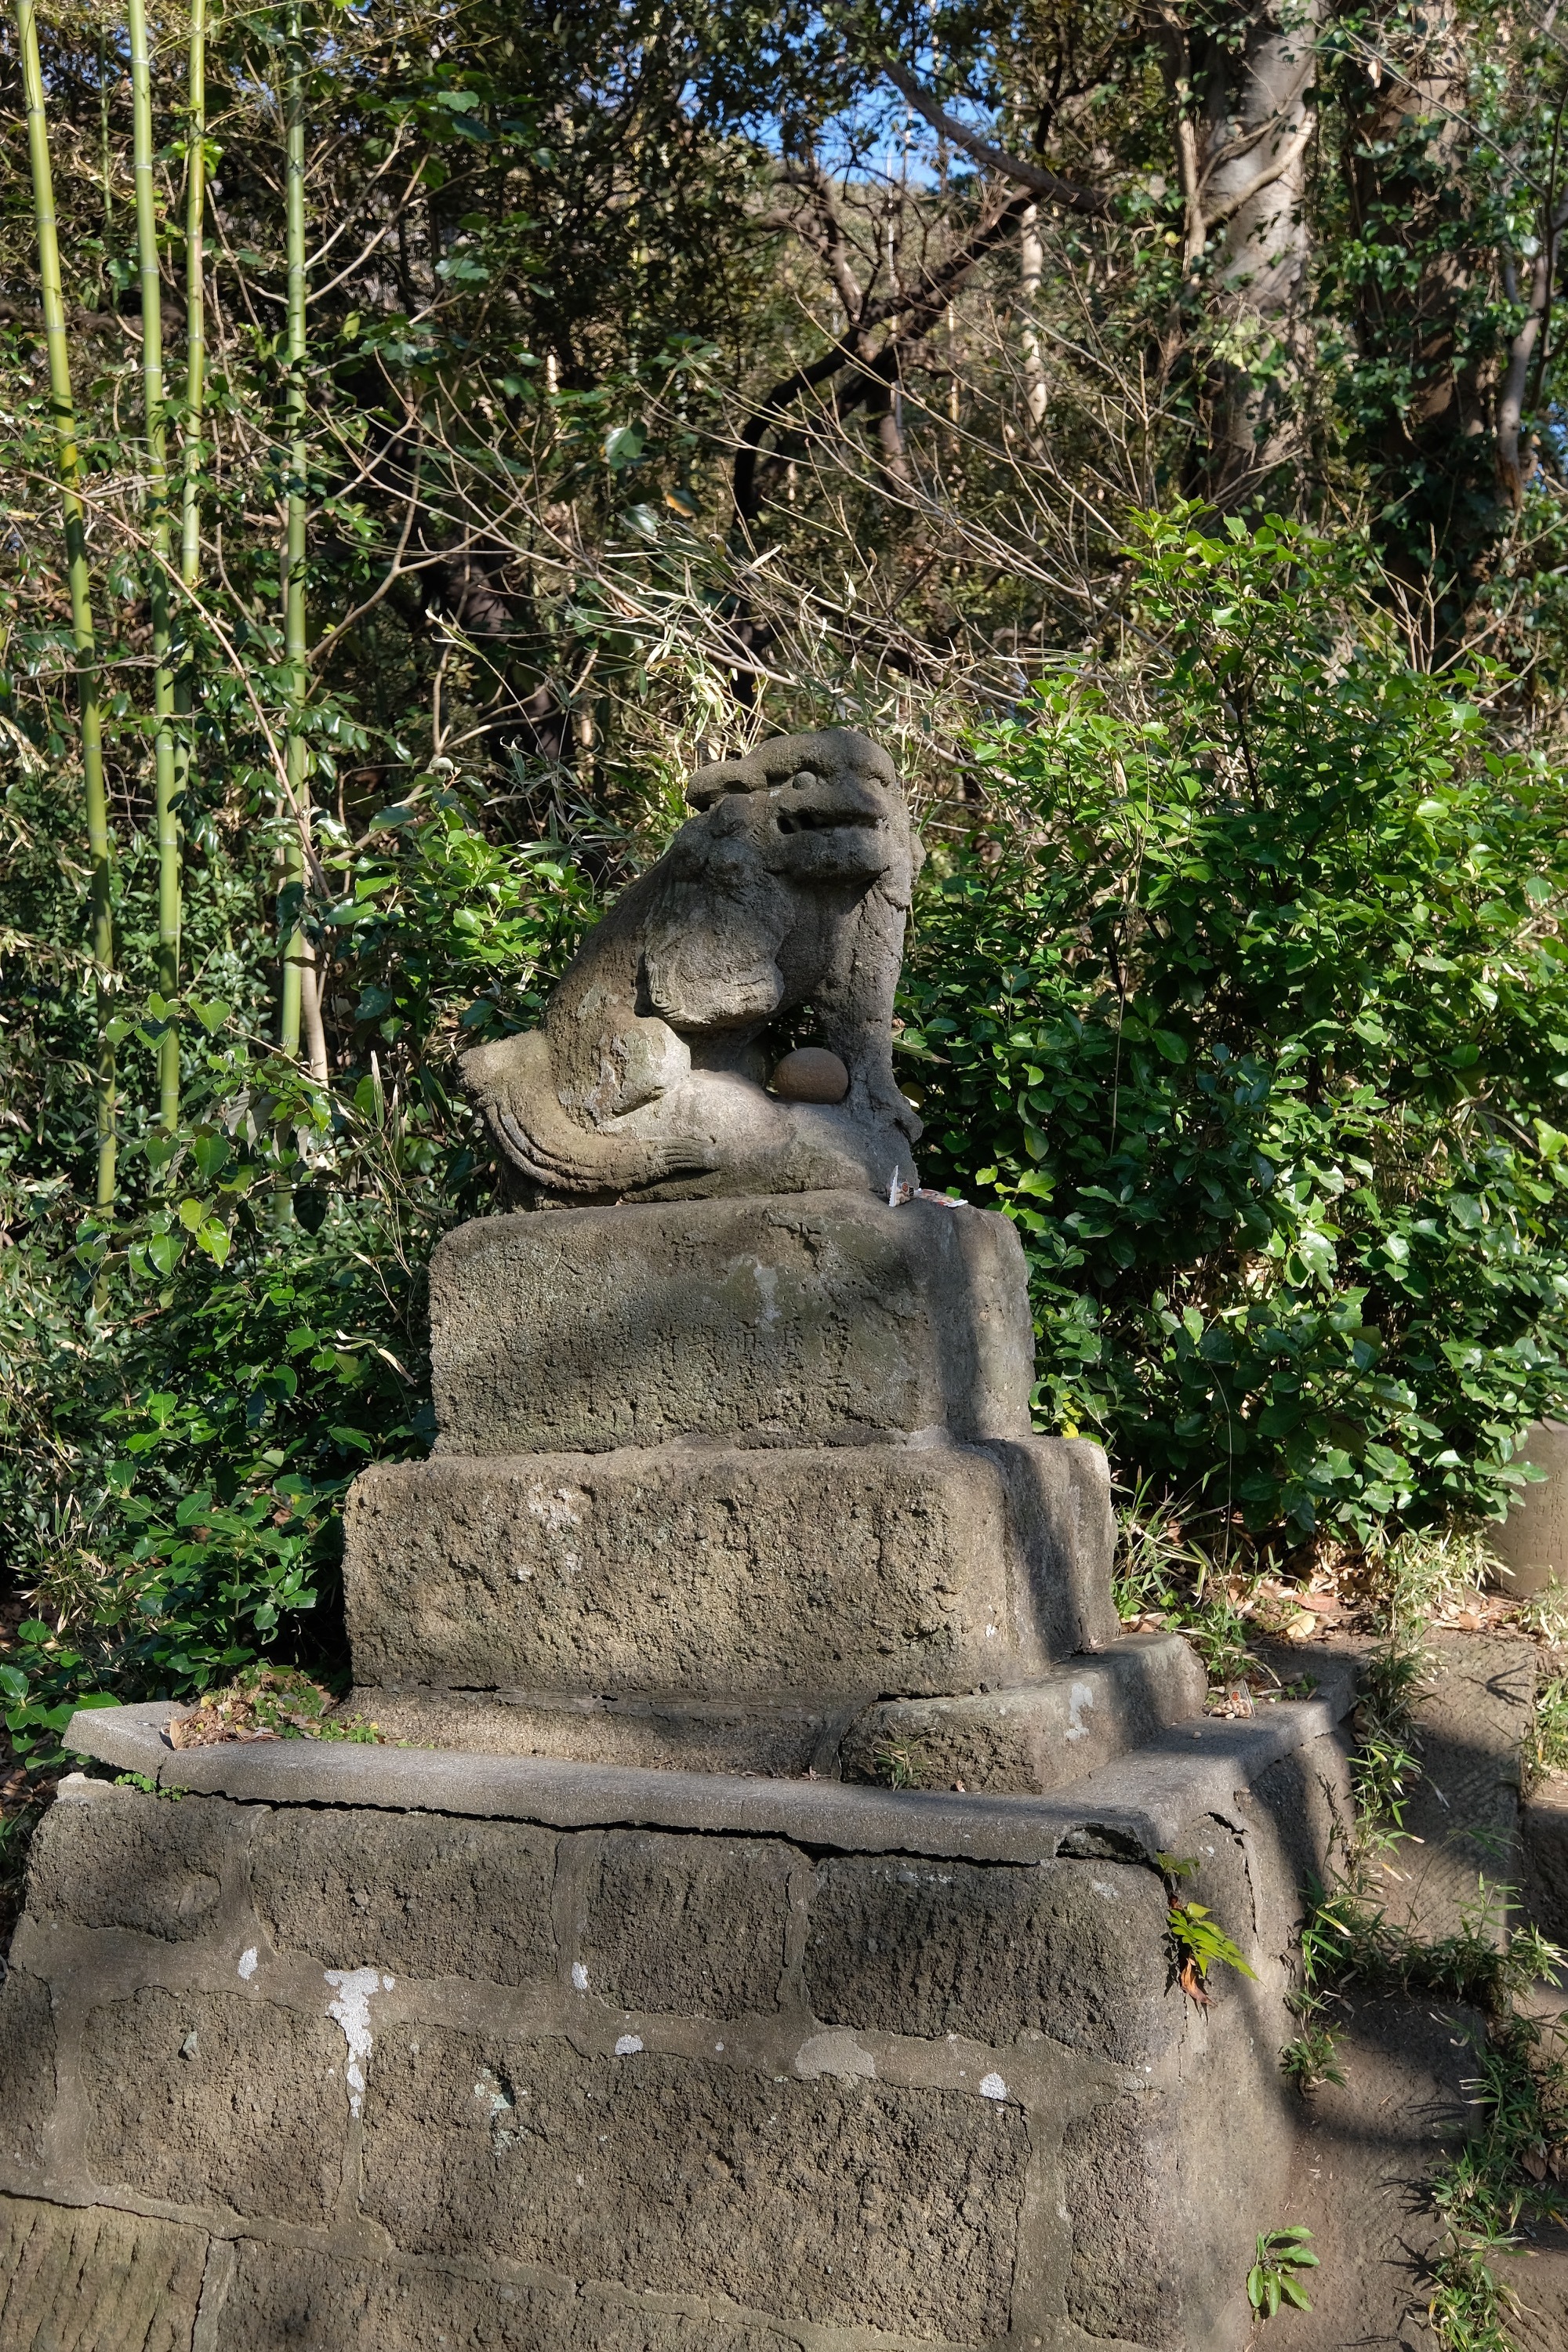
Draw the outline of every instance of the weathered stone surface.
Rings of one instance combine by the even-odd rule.
[[[776,2335],[703,2310],[689,2315],[648,2307],[599,2290],[474,2279],[454,2271],[405,2264],[373,2265],[344,2263],[295,2248],[240,2241],[237,2276],[218,2323],[216,2352],[780,2352]]]
[[[1009,2043],[1029,2030],[1122,2063],[1141,2062],[1179,2022],[1180,1997],[1168,1991],[1163,1889],[1153,1870],[1110,1862],[1055,1862],[1026,1868],[848,1856],[826,1859],[816,1869],[805,1956],[806,1998],[824,2024],[879,2029],[932,2038],[953,2032],[994,2044]]]
[[[36,1912],[88,1927],[127,1929],[178,1943],[207,1933],[219,1903],[226,1867],[232,1873],[243,1859],[244,1833],[237,1809],[200,1798],[147,1802],[144,1792],[86,1784],[93,1793],[53,1805],[39,1829],[29,1858],[29,1900]]]
[[[348,2117],[344,2037],[335,2025],[234,1993],[180,1993],[151,1986],[91,2011],[79,2042],[88,2163],[94,2180],[187,2206],[219,2207],[294,2221],[321,2221],[332,2208],[341,2175]]]
[[[1424,1843],[1405,1849],[1401,1883],[1385,1890],[1390,1916],[1428,1938],[1457,1933],[1481,1899],[1482,1881],[1494,1894],[1489,1935],[1500,1943],[1508,1929],[1505,1902],[1496,1901],[1496,1889],[1518,1887],[1523,1875],[1520,1811],[1521,1748],[1531,1717],[1536,1685],[1536,1652],[1523,1638],[1438,1633],[1427,1645],[1435,1674],[1416,1712],[1423,1769],[1404,1812],[1405,1828]]]
[[[374,1723],[384,1741],[484,1755],[568,1759],[664,1771],[794,1775],[829,1769],[844,1726],[861,1703],[863,1692],[830,1708],[822,1697],[766,1704],[759,1699],[665,1701],[636,1694],[621,1697],[361,1687],[353,1692],[341,1711],[345,1720]]]
[[[1477,2045],[1485,2040],[1486,2023],[1477,2012],[1419,1998],[1351,1990],[1333,2016],[1343,2084],[1325,2082],[1299,2105],[1289,2179],[1277,2210],[1310,2229],[1321,2265],[1310,2281],[1312,2313],[1280,2315],[1279,2352],[1345,2352],[1348,2347],[1391,2352],[1431,2352],[1434,2338],[1426,2323],[1434,2263],[1448,2238],[1444,2218],[1430,2194],[1433,2174],[1473,2128]],[[1530,2251],[1500,2273],[1528,2306],[1538,2305],[1542,2272],[1539,2224],[1531,2222]],[[1510,2315],[1506,2339],[1521,2352],[1536,2352],[1536,2339]],[[1539,2352],[1562,2352],[1567,2330],[1541,2337]]]
[[[1546,1475],[1516,1492],[1503,1524],[1488,1528],[1488,1542],[1503,1567],[1490,1580],[1513,1597],[1542,1593],[1554,1584],[1568,1590],[1568,1423],[1549,1419],[1530,1424],[1514,1457],[1518,1466],[1529,1465]]]
[[[1022,1678],[1057,1656],[1115,1636],[1107,1580],[1110,1516],[1100,1449],[1046,1439],[978,1446],[682,1450],[476,1458],[377,1465],[355,1482],[346,1518],[345,1591],[357,1680],[374,1685],[410,1683],[608,1694],[847,1691],[933,1694]]]
[[[0,2196],[0,2352],[190,2352],[208,2245],[205,2232],[190,2227],[99,2207],[78,2209]]]
[[[461,1064],[503,1152],[548,1196],[773,1194],[841,1184],[886,1196],[891,1177],[915,1181],[910,1149],[921,1123],[898,1090],[891,1066],[891,1020],[910,890],[921,855],[889,756],[858,730],[836,729],[765,741],[743,758],[699,771],[688,791],[696,814],[588,934],[550,998],[541,1029],[471,1050]],[[808,1005],[822,1045],[838,1055],[850,1076],[847,1099],[836,1107],[782,1103],[765,1092],[770,1023]]]
[[[405,2251],[492,2252],[582,2277],[677,2294],[721,2294],[786,2318],[881,2328],[970,2345],[1005,2331],[1029,2147],[1027,2127],[1016,2107],[976,2097],[858,2081],[773,2081],[645,2053],[620,2058],[584,2057],[561,2042],[509,2042],[427,2029],[379,2042],[365,2107],[364,2207]]]
[[[56,2037],[49,1987],[17,1967],[10,1967],[0,1988],[0,2158],[17,2165],[37,2166],[43,2164],[45,2129],[54,2105],[56,2092],[55,2053]]]
[[[454,2272],[400,2264],[362,2264],[295,2247],[243,2240],[238,2243],[236,2273],[218,2319],[215,2352],[542,2352],[545,2346],[573,2345],[571,2290],[472,2280]]]
[[[1234,1794],[1234,1816],[1247,1830],[1246,1864],[1260,1948],[1293,1970],[1296,1963],[1292,1937],[1303,1912],[1304,1891],[1310,1879],[1324,1877],[1326,1859],[1339,1853],[1343,1826],[1353,1819],[1353,1798],[1349,1763],[1350,1738],[1341,1731],[1321,1736],[1280,1759]]]
[[[705,1838],[626,1831],[606,1832],[592,1850],[579,1954],[589,1991],[627,2009],[719,2018],[774,2011],[785,1958],[792,1850],[773,1842]]]
[[[1184,2340],[1179,2250],[1171,2232],[1169,2183],[1150,2161],[1149,2136],[1164,2099],[1157,2093],[1110,2101],[1068,2125],[1064,2139],[1064,2193],[1072,2225],[1072,2253],[1065,2296],[1068,2315],[1091,2336],[1152,2347],[1155,2352]]]
[[[1207,1689],[1204,1670],[1188,1644],[1176,1633],[1128,1636],[1098,1655],[1080,1658],[1024,1685],[963,1696],[892,1701],[876,1706],[857,1719],[844,1738],[841,1759],[845,1778],[897,1786],[1025,1792],[1058,1789],[1138,1745],[1153,1732],[1200,1713]]]
[[[551,1833],[521,1823],[458,1821],[437,1815],[392,1815],[349,1809],[323,1813],[289,1809],[272,1813],[257,1838],[252,1866],[256,1906],[279,1945],[307,1951],[327,1967],[346,1969],[373,1966],[422,1978],[466,1977],[510,1986],[553,1975],[555,1961],[552,1911],[555,1839]]]
[[[1526,1869],[1525,1890],[1530,1916],[1544,1934],[1559,1944],[1568,1943],[1568,1780],[1559,1776],[1533,1789],[1521,1811]]]
[[[460,1454],[605,1450],[700,1433],[782,1445],[842,1442],[945,1429],[957,1439],[1028,1435],[1034,1342],[1023,1252],[1013,1224],[994,1213],[915,1200],[895,1209],[859,1193],[826,1193],[489,1217],[460,1226],[439,1244],[430,1265],[433,1377],[441,1452]]]

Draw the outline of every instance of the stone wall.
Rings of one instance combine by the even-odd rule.
[[[1245,2258],[1282,2164],[1287,2126],[1277,2063],[1299,1866],[1324,1846],[1340,1750],[1322,1738],[1273,1764],[1226,1814],[1196,1815],[1181,1844],[1202,1866],[1188,1883],[1248,1953],[1258,1984],[1216,1970],[1206,2011],[1173,1985],[1160,1875],[1115,1840],[1080,1834],[1077,1853],[1027,1864],[830,1851],[783,1838],[463,1818],[365,1807],[275,1806],[69,1780],[41,1833],[0,2012],[1,2347],[80,2345],[86,2352],[403,2352],[403,2347],[595,2347],[595,2352],[846,2352],[914,2346],[1232,2347],[1246,2338]]]

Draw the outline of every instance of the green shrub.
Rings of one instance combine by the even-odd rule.
[[[426,811],[401,810],[360,846],[323,838],[324,860],[340,890],[331,919],[333,982],[353,1013],[350,1052],[321,1089],[257,1034],[272,935],[264,913],[176,1005],[125,993],[120,1051],[132,1075],[167,1022],[181,1030],[184,1119],[173,1139],[124,1120],[122,1206],[112,1218],[86,1213],[51,1156],[74,1139],[58,1117],[19,1118],[0,1141],[0,1211],[13,1239],[0,1256],[0,1514],[9,1580],[30,1596],[32,1612],[0,1666],[0,1712],[19,1754],[47,1762],[77,1696],[184,1696],[226,1681],[264,1655],[342,1664],[338,1572],[342,1496],[365,1461],[424,1451],[431,1433],[424,1310],[425,1265],[442,1230],[491,1204],[497,1171],[450,1064],[463,1038],[536,1018],[550,971],[567,955],[594,899],[559,844],[496,846],[450,793]],[[85,985],[79,992],[41,989],[0,1034],[0,1066],[13,1106],[43,1100],[89,1026]],[[202,926],[205,892],[242,908],[243,840],[229,864],[217,839],[192,883],[193,930]],[[13,1004],[26,998],[26,958],[12,957]]]
[[[1327,1524],[1365,1536],[1382,1520],[1497,1512],[1521,1474],[1508,1468],[1518,1433],[1564,1394],[1563,1306],[1568,1297],[1567,973],[1556,920],[1568,872],[1568,791],[1537,756],[1504,746],[1484,707],[1500,682],[1473,672],[1437,677],[1412,667],[1362,591],[1353,557],[1281,522],[1212,534],[1187,517],[1146,520],[1135,551],[1134,633],[1122,657],[1063,672],[973,742],[990,805],[967,834],[935,849],[922,889],[904,1006],[906,1078],[925,1101],[927,1175],[1010,1214],[1030,1256],[1040,1345],[1037,1408],[1046,1425],[1103,1433],[1123,1467],[1296,1541]]]

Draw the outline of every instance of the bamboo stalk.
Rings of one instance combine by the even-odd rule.
[[[286,758],[291,803],[284,841],[283,884],[299,911],[284,944],[279,1044],[285,1054],[298,1055],[303,1016],[310,1072],[323,1085],[327,1077],[325,1048],[313,954],[302,918],[302,896],[310,829],[310,761],[302,721],[309,684],[305,581],[308,472],[307,414],[306,137],[300,0],[290,0],[287,14],[284,108],[286,148],[287,415],[289,447],[283,580],[284,631],[289,721]]]
[[[101,1211],[114,1206],[116,1175],[116,1067],[111,1034],[114,944],[111,900],[111,852],[102,760],[101,715],[84,514],[79,490],[83,470],[77,437],[54,203],[50,153],[34,0],[16,0],[21,57],[52,412],[55,423],[74,642],[90,874],[90,940],[96,976],[98,1044],[94,1083],[97,1140],[95,1199]]]
[[[175,811],[174,706],[168,583],[171,530],[162,339],[161,293],[150,68],[145,0],[127,0],[132,101],[134,194],[142,310],[143,403],[147,452],[146,529],[156,561],[149,583],[153,658],[155,824],[158,866],[158,938],[156,967],[159,992],[171,1001],[178,990],[181,887],[179,826]],[[172,1018],[158,1043],[159,1117],[165,1132],[174,1133],[179,1119],[180,1066],[178,1032]]]
[[[113,217],[107,37],[100,32],[98,49],[100,164],[103,204],[102,252],[98,278],[98,305],[100,309],[114,300],[112,262]]]
[[[188,63],[185,215],[186,382],[182,447],[182,490],[180,580],[188,592],[200,583],[201,516],[200,481],[206,362],[205,314],[205,0],[191,0]],[[179,822],[190,787],[192,743],[189,725],[180,728],[175,741],[174,810]],[[194,708],[194,688],[188,652],[175,680],[175,712],[187,720]],[[184,635],[189,645],[188,603]]]

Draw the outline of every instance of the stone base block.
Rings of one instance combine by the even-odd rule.
[[[1035,1862],[968,1860],[942,1843],[976,1800],[871,1793],[908,1821],[887,1853],[789,1836],[422,1813],[370,1805],[272,1804],[68,1780],[41,1832],[0,2011],[0,2210],[14,2281],[40,2203],[84,2209],[54,2227],[70,2256],[28,2272],[26,2343],[121,2344],[78,2324],[143,2237],[167,2299],[166,2343],[184,2352],[199,2257],[201,2352],[396,2352],[403,2347],[597,2352],[839,2352],[1010,2345],[1239,2352],[1251,2326],[1244,2284],[1254,2231],[1279,2223],[1290,2129],[1279,2069],[1297,1874],[1325,1855],[1339,1751],[1321,1732],[1297,1752],[1279,1727],[1220,1727],[1229,1780],[1173,1753],[1163,1768],[1174,1849],[1198,1864],[1184,1885],[1242,1946],[1258,1981],[1214,1969],[1205,2010],[1174,1982],[1161,1874],[1133,1843],[1087,1826]],[[277,1762],[253,1748],[216,1760],[237,1785]],[[353,1768],[399,1786],[400,1758],[359,1748]],[[1008,1837],[1043,1801],[987,1800]],[[625,1774],[655,1803],[671,1776]],[[819,1802],[805,1784],[788,1795],[803,1825]],[[755,1783],[715,1782],[724,1803]]]
[[[580,1452],[656,1445],[686,1434],[784,1444],[859,1442],[871,1435],[944,1431],[960,1439],[1028,1435],[1034,1339],[1022,1248],[1011,1223],[994,1213],[916,1200],[894,1210],[859,1193],[825,1192],[558,1211],[477,1219],[446,1236],[430,1268],[433,1375],[440,1451],[461,1454]]]
[[[455,1457],[373,1467],[354,1484],[345,1518],[345,1592],[356,1682],[592,1696],[860,1692],[865,1697],[941,1693],[1020,1681],[1080,1649],[1105,1646],[1119,1632],[1109,1591],[1113,1534],[1105,1456],[1089,1443],[1033,1438],[981,1444],[770,1449],[671,1445],[612,1453]]]
[[[209,2252],[209,2238],[202,2229],[99,2206],[74,2208],[30,2199],[0,2197],[0,2347],[10,2352],[191,2352]]]
[[[1138,1747],[1160,1731],[1202,1713],[1206,1689],[1205,1671],[1186,1642],[1175,1633],[1126,1637],[1098,1656],[1085,1656],[1023,1686],[963,1696],[908,1699],[882,1704],[858,1716],[844,1738],[839,1759],[845,1778],[899,1787],[1026,1792],[1055,1790]]]
[[[842,1777],[891,1787],[1033,1791],[1057,1789],[1136,1747],[1157,1731],[1201,1714],[1206,1691],[1203,1669],[1180,1634],[1130,1636],[1028,1684],[965,1697],[884,1702],[867,1708],[862,1693],[820,1695],[815,1703],[758,1697],[739,1700],[563,1699],[539,1693],[358,1687],[341,1712],[345,1720],[374,1724],[384,1740],[473,1754],[562,1758],[663,1769]]]

